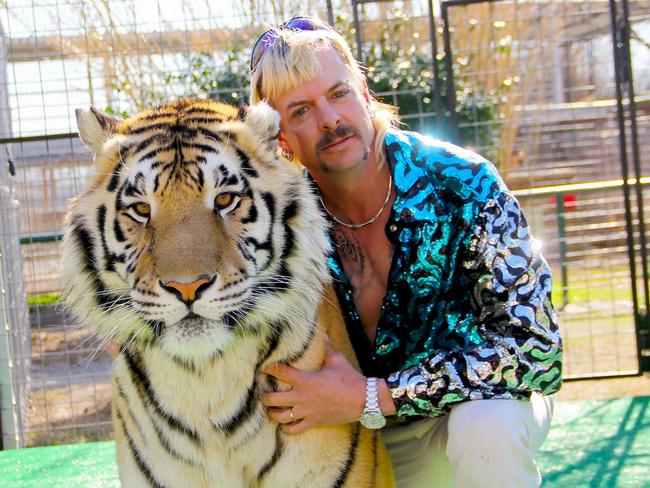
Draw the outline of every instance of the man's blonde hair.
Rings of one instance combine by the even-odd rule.
[[[274,33],[274,41],[261,56],[253,68],[251,75],[251,92],[250,103],[254,104],[266,99],[273,106],[273,101],[283,94],[318,76],[322,69],[315,55],[320,51],[332,48],[336,50],[348,68],[353,78],[362,90],[367,90],[366,79],[359,64],[355,59],[348,44],[340,34],[333,30],[294,30],[278,28]],[[396,108],[379,101],[370,94],[370,109],[375,130],[375,154],[380,165],[384,163],[386,156],[383,148],[384,138],[388,129],[399,122]]]

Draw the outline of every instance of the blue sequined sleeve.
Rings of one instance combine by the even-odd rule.
[[[479,211],[476,226],[463,260],[462,273],[472,284],[471,306],[482,341],[465,349],[433,351],[430,356],[416,366],[390,375],[387,379],[400,416],[437,416],[445,414],[451,406],[462,401],[478,399],[526,399],[532,390],[548,395],[558,390],[561,382],[562,349],[556,314],[551,303],[551,277],[549,268],[529,232],[528,225],[515,198],[504,190],[485,203]]]

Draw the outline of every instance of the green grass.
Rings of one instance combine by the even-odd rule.
[[[32,294],[28,294],[27,299],[28,305],[32,306],[37,305],[43,305],[47,304],[56,303],[60,301],[61,297],[60,293],[55,293]]]
[[[568,291],[568,303],[574,303],[596,301],[609,301],[632,300],[632,293],[630,288],[618,287],[613,288],[608,284],[597,284],[591,285],[582,283],[580,287],[574,285],[573,287],[569,282]],[[552,295],[553,304],[558,304],[562,303],[564,294],[560,284],[556,281],[553,288]]]
[[[569,268],[567,279],[567,294],[569,303],[576,303],[594,301],[606,302],[624,300],[632,300],[631,280],[627,269],[589,268]],[[554,304],[558,305],[563,303],[564,290],[562,288],[562,277],[561,270],[553,269],[553,284],[552,299]]]

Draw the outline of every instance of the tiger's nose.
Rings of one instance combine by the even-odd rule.
[[[160,280],[160,284],[163,288],[177,296],[182,301],[189,305],[199,298],[202,292],[214,283],[215,279],[215,276],[210,277],[209,275],[201,275],[191,282],[184,282],[173,280]]]

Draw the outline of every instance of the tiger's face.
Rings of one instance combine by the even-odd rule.
[[[209,356],[222,349],[239,334],[260,332],[267,325],[296,312],[292,307],[301,301],[315,303],[326,276],[325,256],[329,247],[324,236],[325,223],[301,174],[277,156],[278,115],[264,103],[248,109],[247,113],[225,104],[203,101],[183,101],[141,113],[121,123],[93,109],[77,113],[80,136],[94,152],[97,171],[89,188],[71,204],[64,241],[64,270],[68,301],[85,321],[96,328],[107,339],[130,344],[157,344],[177,356]]]

